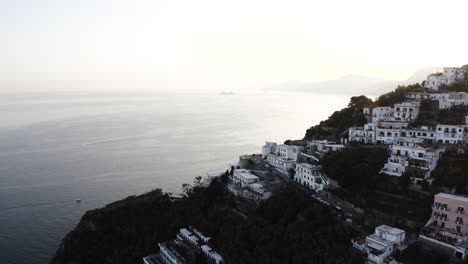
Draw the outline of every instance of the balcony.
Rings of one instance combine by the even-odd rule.
[[[457,209],[456,214],[463,215],[464,215],[464,210],[458,210]]]
[[[459,225],[463,225],[463,220],[456,220],[455,223]]]

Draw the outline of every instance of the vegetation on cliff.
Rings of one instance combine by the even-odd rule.
[[[372,100],[362,95],[360,96],[356,96],[351,98],[349,103],[347,107],[339,111],[335,111],[327,120],[322,121],[317,125],[310,128],[306,131],[305,140],[320,139],[324,139],[335,140],[339,139],[341,134],[350,127],[355,126],[363,126],[366,122],[366,118],[362,112],[362,108],[370,106],[372,104]]]
[[[451,108],[438,110],[438,102],[433,100],[427,99],[421,100],[420,108],[420,112],[416,120],[411,125],[415,127],[422,126],[436,126],[437,124],[456,125],[465,124],[465,116],[468,115],[468,106],[459,105],[457,106],[452,106]]]
[[[322,167],[327,176],[337,181],[341,188],[334,191],[335,194],[359,207],[371,210],[378,210],[393,217],[391,224],[398,224],[399,219],[411,219],[422,225],[430,213],[431,196],[418,193],[409,189],[409,178],[405,176],[397,178],[390,177],[379,174],[388,158],[387,146],[383,145],[357,145],[338,152],[331,152],[326,154],[322,161]]]
[[[90,263],[140,263],[143,256],[157,252],[157,243],[173,238],[181,227],[194,226],[213,238],[212,244],[221,252],[226,263],[362,263],[360,254],[355,255],[350,248],[350,240],[352,236],[349,229],[332,218],[327,209],[315,202],[304,192],[291,187],[285,189],[249,213],[248,220],[241,217],[242,213],[235,198],[226,189],[225,184],[215,180],[209,188],[194,187],[190,192],[189,198],[174,203],[158,189],[143,195],[131,197],[109,205],[101,209],[92,210],[85,214],[77,227],[66,237],[52,262],[53,264]]]
[[[412,84],[414,85],[402,86],[398,86],[395,90],[380,96],[375,102],[363,95],[352,97],[347,107],[333,113],[329,118],[310,128],[306,132],[304,140],[321,139],[338,140],[349,127],[358,126],[362,126],[367,123],[367,121],[362,111],[362,108],[376,106],[393,106],[393,104],[405,101],[406,95],[410,92],[422,91],[423,89],[420,84]]]

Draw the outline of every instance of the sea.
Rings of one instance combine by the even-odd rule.
[[[0,94],[0,264],[38,264],[50,262],[65,235],[75,227],[85,212],[131,195],[138,195],[157,188],[170,192],[180,192],[183,183],[192,183],[195,176],[205,176],[209,170],[222,171],[228,169],[230,164],[238,161],[238,155],[260,153],[264,141],[275,141],[281,143],[288,139],[303,139],[306,129],[326,118],[336,110],[345,107],[349,100],[349,96],[306,93],[277,93],[260,92],[223,95],[215,93],[130,93],[120,94],[74,93]]]

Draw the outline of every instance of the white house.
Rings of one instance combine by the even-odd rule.
[[[268,199],[272,196],[272,192],[266,189],[263,181],[259,183],[255,183],[249,184],[244,192],[243,196],[257,201],[267,200]]]
[[[401,134],[402,137],[406,137],[417,138],[423,139],[423,142],[428,144],[432,144],[436,142],[436,131],[426,126],[422,126],[420,127],[407,130]]]
[[[443,98],[437,98],[439,105],[439,109],[446,109],[450,108],[454,106],[463,105],[468,105],[468,94],[464,92],[454,92],[452,93],[447,93],[448,96],[444,96]]]
[[[464,137],[463,139],[464,131],[464,126],[460,125],[437,125],[436,128],[436,137],[437,143],[442,144],[459,144],[463,143]]]
[[[353,239],[352,242],[353,247],[367,254],[367,263],[377,264],[398,263],[391,256],[397,249],[402,250],[406,248],[405,241],[406,237],[405,231],[392,227],[386,225],[382,225],[375,228],[375,233],[371,235],[367,236],[365,240],[359,239]]]
[[[234,171],[232,179],[234,184],[238,185],[242,188],[247,187],[247,185],[254,183],[258,183],[260,181],[259,177],[252,174],[249,170],[241,169],[234,170]]]
[[[326,140],[314,140],[312,141],[307,142],[308,147],[314,150],[322,153],[326,153],[330,151],[338,151],[346,147],[342,144],[336,144],[335,142],[331,142]]]
[[[293,168],[296,161],[294,160],[289,160],[283,157],[272,154],[269,154],[268,153],[266,162],[273,166],[280,171],[284,173],[287,173],[289,169]]]
[[[393,113],[394,111],[392,107],[376,107],[372,109],[372,123],[376,124],[389,118],[389,117],[393,117]]]
[[[419,113],[419,111],[420,103],[416,101],[412,102],[404,102],[396,104],[394,104],[393,113],[393,117],[397,120],[405,122],[410,122],[416,119]]]
[[[200,247],[202,251],[213,263],[218,264],[223,263],[223,259],[220,254],[215,251],[208,245],[204,245]]]
[[[406,136],[405,132],[404,132],[407,128],[408,124],[407,122],[393,121],[384,121],[379,124],[376,129],[376,136],[375,141],[376,143],[385,144],[393,144],[396,140],[398,138],[402,136]]]
[[[366,133],[363,127],[351,127],[348,129],[349,137],[349,142],[355,142],[368,143],[367,136],[366,138]]]
[[[290,160],[297,160],[298,155],[300,151],[300,147],[298,146],[281,144],[279,145],[277,145],[275,153],[276,155],[284,158]]]
[[[418,175],[415,174],[411,179],[414,183],[426,179],[430,176],[430,172],[435,169],[440,153],[444,151],[444,149],[435,149],[428,145],[422,143],[424,140],[417,138],[398,138],[396,142],[391,147],[390,145],[391,154],[387,162],[381,172],[391,176],[401,176],[406,171],[408,167],[414,168],[418,171]]]
[[[327,179],[321,172],[319,167],[317,166],[306,163],[297,163],[296,166],[296,172],[294,178],[296,182],[305,186],[311,189],[318,191],[322,190],[328,183]]]
[[[300,152],[300,146],[291,146],[282,144],[276,146],[275,153],[267,154],[266,159],[267,163],[273,166],[280,171],[284,173],[287,173],[289,169],[293,168],[298,156]]]
[[[262,157],[265,158],[268,154],[275,153],[277,145],[277,143],[273,142],[269,142],[267,141],[263,147],[262,145]]]
[[[464,78],[464,70],[460,68],[452,67],[447,67],[443,69],[443,73],[434,73],[429,75],[424,83],[424,87],[429,89],[438,90],[441,85],[449,85],[459,80],[463,80]]]

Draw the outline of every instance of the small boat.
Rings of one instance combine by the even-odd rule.
[[[228,92],[223,91],[218,94],[220,95],[234,95],[234,93],[232,91]]]
[[[81,201],[83,200],[79,199],[74,200],[77,202],[75,203],[81,203]]]

